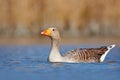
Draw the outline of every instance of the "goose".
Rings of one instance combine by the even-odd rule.
[[[89,63],[102,62],[104,61],[106,56],[109,52],[111,49],[115,47],[115,44],[108,46],[102,46],[98,48],[80,48],[74,49],[65,53],[66,54],[61,55],[59,51],[60,35],[58,29],[54,27],[51,27],[41,32],[41,36],[42,35],[50,37],[51,41],[51,49],[48,59],[49,62],[60,62],[75,63],[81,63],[81,62],[85,63]]]

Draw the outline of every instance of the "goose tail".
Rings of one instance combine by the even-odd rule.
[[[107,47],[108,49],[109,50],[115,47],[115,44],[114,44],[112,45],[111,45]]]
[[[100,62],[103,62],[104,61],[106,56],[109,52],[109,51],[115,47],[117,45],[114,44],[112,45],[107,46],[107,50],[108,49],[102,56],[101,55]]]

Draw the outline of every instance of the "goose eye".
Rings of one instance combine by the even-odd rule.
[[[55,31],[55,29],[51,30],[54,31]]]

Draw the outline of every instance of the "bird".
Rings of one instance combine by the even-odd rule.
[[[80,62],[87,63],[97,63],[102,62],[104,61],[106,56],[109,52],[109,51],[115,47],[115,44],[114,44],[107,46],[101,46],[98,48],[79,48],[71,50],[66,52],[65,54],[61,55],[59,49],[60,46],[59,45],[61,39],[60,36],[58,29],[54,27],[49,27],[51,28],[47,28],[47,29],[42,31],[41,34],[41,35],[50,37],[51,41],[51,49],[48,59],[49,62],[55,62],[53,63],[57,62],[61,62],[72,63],[82,63]]]

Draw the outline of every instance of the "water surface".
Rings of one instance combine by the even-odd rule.
[[[23,45],[25,46],[18,45],[10,46],[4,45],[6,46],[0,46],[0,80],[89,80],[119,80],[120,78],[120,47],[118,47],[118,46],[111,50],[111,51],[107,56],[104,62],[102,63],[82,63],[78,64],[60,63],[49,63],[47,60],[48,54],[49,56],[50,47],[47,45]],[[69,50],[80,47],[97,47],[100,45],[81,45],[83,46],[75,45],[62,45],[61,48],[61,53],[64,53]]]

